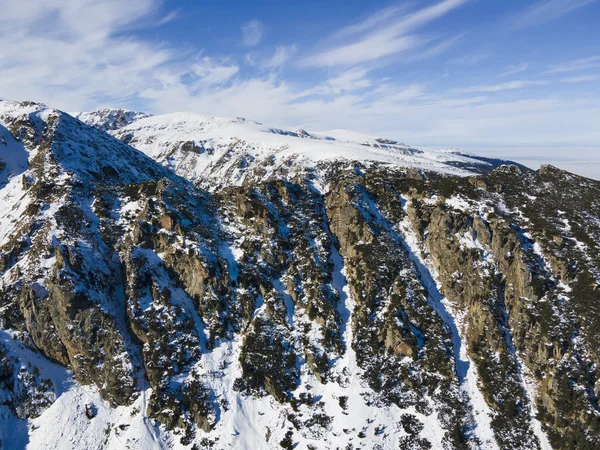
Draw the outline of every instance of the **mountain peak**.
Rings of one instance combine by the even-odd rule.
[[[151,117],[151,114],[122,109],[114,109],[106,108],[95,111],[89,112],[73,113],[72,115],[88,125],[93,126],[104,131],[113,131],[128,125],[133,122],[144,118]]]

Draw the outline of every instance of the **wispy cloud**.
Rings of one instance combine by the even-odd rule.
[[[461,66],[474,66],[480,63],[485,60],[489,59],[491,55],[488,53],[483,53],[480,52],[476,53],[469,53],[453,59],[451,63]]]
[[[258,20],[254,19],[242,25],[241,29],[242,35],[242,45],[249,47],[253,47],[257,45],[261,42],[263,36],[264,30],[264,25]]]
[[[368,75],[368,71],[364,69],[350,69],[352,70],[347,70],[328,80],[327,84],[335,95],[343,92],[348,92],[369,87],[373,84]]]
[[[318,51],[303,60],[302,65],[312,67],[330,67],[342,65],[350,65],[373,61],[384,57],[413,49],[422,46],[427,40],[411,33],[457,8],[465,4],[469,0],[445,0],[436,4],[407,14],[406,9],[398,7],[385,9],[358,23],[344,28],[333,35],[333,39],[336,43],[323,50]]]
[[[160,26],[168,23],[180,17],[181,10],[180,8],[175,10],[174,10],[167,13],[158,21],[157,26]]]
[[[589,82],[600,81],[600,75],[586,75],[588,76],[583,76],[569,77],[561,79],[560,81],[564,83],[580,83]]]
[[[519,73],[523,72],[529,69],[530,64],[528,63],[523,63],[515,65],[506,68],[504,72],[501,73],[497,76],[501,77],[505,77],[513,75]]]
[[[321,83],[314,87],[306,90],[302,94],[302,98],[314,96],[328,96],[353,93],[356,91],[371,87],[374,84],[369,75],[369,70],[363,67],[354,68],[343,70],[328,78],[325,82]]]
[[[303,66],[322,67],[345,65],[349,65],[376,60],[382,57],[412,49],[420,45],[420,40],[412,36],[401,36],[391,38],[383,34],[375,34],[357,42],[331,49],[313,56],[303,61]]]
[[[361,21],[344,27],[334,33],[332,37],[337,39],[371,31],[376,28],[385,24],[401,15],[409,12],[409,7],[406,5],[395,5],[378,11]]]
[[[131,99],[143,87],[154,84],[158,85],[173,78],[180,69],[176,62],[183,53],[156,42],[149,43],[132,37],[124,32],[134,30],[140,27],[155,27],[172,15],[162,10],[161,0],[108,0],[89,2],[66,0],[59,2],[47,2],[43,0],[32,0],[26,3],[18,0],[3,0],[0,27],[0,84],[5,93],[15,98],[37,99],[72,110],[98,103],[99,99],[119,105]]]
[[[540,0],[524,10],[513,22],[514,28],[522,28],[539,25],[551,21],[596,2],[597,0]]]
[[[479,85],[456,89],[452,90],[452,92],[461,93],[488,92],[497,92],[509,90],[522,89],[530,87],[545,85],[549,83],[545,81],[525,80],[517,80],[513,81],[488,85]]]
[[[204,57],[197,63],[192,66],[192,71],[189,75],[194,79],[190,84],[193,90],[203,87],[208,87],[217,85],[221,85],[227,82],[239,72],[239,67],[231,62],[225,61],[216,61],[209,57]]]
[[[583,71],[600,67],[600,56],[594,56],[586,58],[575,60],[568,62],[552,66],[545,73],[551,74],[555,74],[562,73]]]
[[[445,52],[456,44],[463,39],[466,33],[461,33],[461,34],[451,37],[446,38],[439,40],[433,45],[429,47],[425,48],[418,52],[404,59],[406,61],[414,61],[431,58],[440,55]]]
[[[273,54],[262,62],[262,67],[266,69],[273,69],[278,68],[282,66],[289,61],[292,57],[298,50],[297,44],[293,44],[288,46],[277,46]]]

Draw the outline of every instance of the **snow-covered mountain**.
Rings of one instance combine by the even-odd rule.
[[[327,134],[314,134],[303,130],[287,131],[239,118],[208,117],[191,113],[177,113],[150,117],[137,121],[111,132],[114,136],[140,150],[179,174],[211,190],[221,186],[284,176],[289,176],[309,168],[315,169],[326,167],[330,162],[349,161],[359,161],[363,164],[393,167],[406,167],[462,176],[489,171],[506,161],[487,161],[446,151],[436,151],[417,148],[385,139],[354,133],[338,131]]]
[[[537,171],[448,151],[424,150],[386,139],[338,131],[323,133],[279,130],[241,119],[223,119],[181,114],[115,120],[109,110],[79,116],[98,128],[40,104],[0,101],[0,448],[168,449],[173,448],[255,449],[596,448],[600,445],[598,369],[600,345],[600,183],[547,166]]]

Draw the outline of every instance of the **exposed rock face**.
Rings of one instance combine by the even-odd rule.
[[[97,111],[78,113],[73,116],[86,124],[105,131],[113,131],[124,127],[138,120],[152,116],[150,114],[120,109],[103,109]]]
[[[600,184],[547,166],[537,172],[506,165],[479,176],[449,176],[430,171],[335,160],[305,168],[262,172],[254,166],[251,176],[210,193],[178,175],[129,146],[58,111],[29,103],[4,105],[0,112],[2,137],[14,158],[3,155],[0,222],[0,324],[17,340],[71,371],[79,383],[95,386],[109,405],[132,409],[130,416],[156,419],[156,433],[170,436],[169,446],[272,448],[297,444],[312,448],[395,448],[597,448],[600,444],[600,417],[597,394],[600,311]],[[0,414],[20,420],[42,418],[49,406],[60,399],[62,388],[22,361],[10,339],[0,343]],[[122,437],[129,424],[108,427],[105,449]],[[101,420],[95,405],[81,404],[90,427]],[[203,154],[198,140],[183,140],[177,151]],[[395,146],[395,141],[377,141],[379,146]]]
[[[461,202],[452,201],[433,205],[421,199],[411,202],[412,215],[419,218],[421,236],[438,272],[444,294],[464,312],[467,343],[479,372],[486,399],[495,412],[499,438],[504,432],[509,440],[526,441],[523,407],[529,400],[522,384],[532,383],[537,387],[528,397],[555,448],[593,448],[599,436],[589,431],[598,429],[598,406],[595,392],[597,355],[594,303],[600,298],[600,286],[597,274],[597,242],[592,239],[598,232],[598,220],[582,221],[581,217],[592,217],[598,214],[598,183],[548,168],[535,172],[523,172],[513,167],[495,171],[477,180],[462,180],[455,188]],[[485,186],[486,190],[472,189],[471,185]],[[558,192],[547,192],[550,185]]]

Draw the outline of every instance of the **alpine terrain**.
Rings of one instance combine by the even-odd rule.
[[[216,118],[187,113],[153,116],[118,109],[70,115],[34,102],[0,102],[0,449],[600,449],[600,183],[547,165],[535,171],[514,163],[466,155],[454,150],[432,151],[381,138],[338,130],[319,133],[274,128],[240,118]]]

